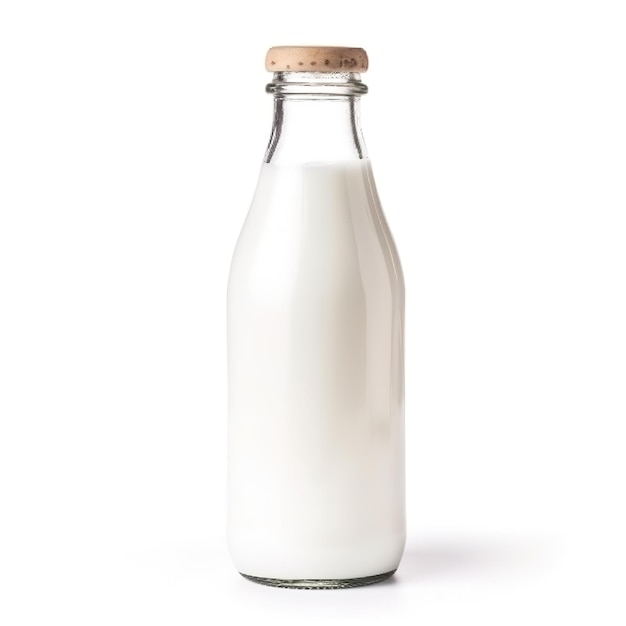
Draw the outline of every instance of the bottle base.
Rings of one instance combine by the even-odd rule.
[[[390,578],[397,570],[393,570],[388,572],[371,576],[347,579],[297,579],[293,580],[285,579],[279,579],[259,577],[246,574],[240,572],[243,577],[256,583],[268,586],[283,588],[300,589],[334,589],[351,588],[378,583]]]

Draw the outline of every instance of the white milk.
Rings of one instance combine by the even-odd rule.
[[[228,290],[229,440],[229,545],[235,565],[245,575],[281,579],[344,579],[371,576],[397,569],[405,543],[404,482],[403,329],[404,287],[398,256],[380,206],[368,160],[333,163],[314,163],[296,166],[263,164],[258,186],[233,258]]]

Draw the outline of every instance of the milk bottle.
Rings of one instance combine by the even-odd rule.
[[[267,90],[274,95],[274,125],[254,197],[234,252],[228,286],[228,374],[229,378],[228,521],[229,547],[235,566],[242,575],[259,583],[283,587],[336,588],[375,583],[392,575],[400,562],[405,540],[404,473],[404,283],[399,258],[378,197],[359,122],[359,101],[368,88],[360,81],[368,63],[365,51],[359,48],[279,47],[268,50],[265,67],[274,74]]]

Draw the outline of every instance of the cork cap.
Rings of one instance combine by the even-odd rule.
[[[278,46],[270,48],[266,56],[265,66],[267,71],[276,72],[301,71],[314,72],[344,72],[348,71],[362,73],[368,70],[368,59],[366,51],[361,48],[341,47],[303,46]]]

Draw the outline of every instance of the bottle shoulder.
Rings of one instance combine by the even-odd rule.
[[[229,292],[237,302],[282,302],[292,298],[310,300],[312,306],[362,306],[376,298],[399,303],[404,301],[404,287],[400,260],[375,189],[369,163],[329,164],[288,168],[263,165],[256,192],[234,253],[229,282]]]
[[[233,268],[241,264],[257,274],[264,266],[266,271],[276,271],[278,267],[285,265],[312,266],[320,273],[343,275],[353,272],[371,271],[377,265],[389,266],[396,280],[402,280],[399,257],[376,190],[369,160],[331,163],[313,163],[291,166],[263,164],[257,187],[234,254]]]

